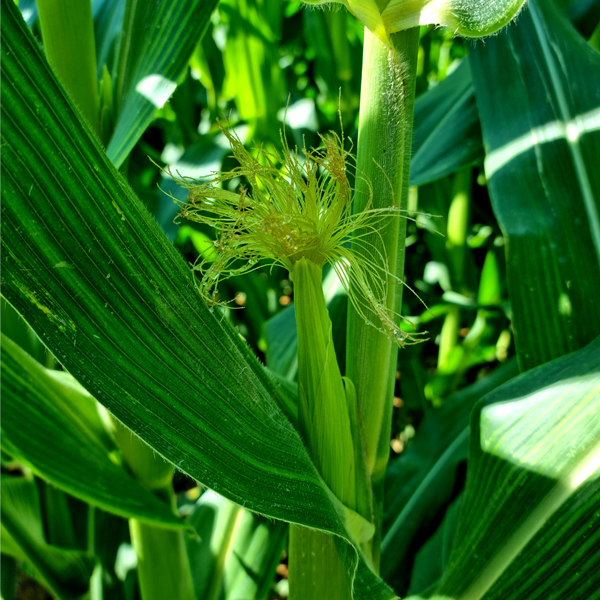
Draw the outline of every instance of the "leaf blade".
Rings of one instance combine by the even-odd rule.
[[[188,267],[88,133],[46,65],[36,45],[9,3],[2,18],[2,59],[4,123],[3,255],[3,293],[51,348],[59,360],[112,413],[171,463],[226,497],[261,514],[331,532],[340,537],[340,551],[354,577],[355,598],[391,599],[395,594],[369,568],[354,545],[347,527],[350,515],[324,485],[306,451],[300,437],[278,407],[276,385],[225,319],[215,317],[198,298]],[[65,262],[74,268],[58,267]]]
[[[151,493],[129,476],[126,471],[110,460],[107,447],[103,439],[98,415],[93,420],[94,400],[76,391],[69,391],[10,340],[2,336],[2,385],[3,405],[2,446],[11,456],[27,465],[38,474],[72,495],[114,514],[128,518],[135,518],[164,527],[186,528],[185,523]],[[21,427],[21,423],[28,423],[28,428]],[[30,436],[33,429],[35,436]]]
[[[489,394],[479,402],[472,416],[468,475],[455,544],[446,572],[435,593],[463,599],[545,599],[551,589],[552,597],[588,598],[589,589],[598,589],[600,574],[597,568],[600,533],[597,503],[600,496],[600,444],[600,337],[583,349],[520,375]],[[582,472],[587,460],[588,471]]]
[[[600,151],[597,100],[593,86],[588,86],[589,76],[600,75],[600,56],[581,37],[551,2],[530,2],[517,23],[470,54],[470,62],[486,148],[486,171],[494,211],[508,239],[507,256],[508,280],[520,366],[527,369],[582,347],[600,331],[600,313],[594,299],[600,291],[600,233],[599,222],[600,174],[594,166]],[[514,102],[525,109],[513,110]]]
[[[114,131],[107,149],[108,156],[117,167],[121,166],[135,144],[152,120],[157,109],[163,106],[175,89],[196,45],[204,34],[217,1],[187,0],[179,2],[162,1],[149,3],[141,2],[128,2],[125,11],[123,30],[117,77],[117,101],[118,112]]]

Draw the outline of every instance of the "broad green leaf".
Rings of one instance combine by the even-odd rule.
[[[267,516],[335,533],[346,541],[339,544],[340,553],[354,579],[355,599],[393,599],[394,594],[367,566],[352,540],[361,528],[360,517],[340,504],[322,482],[296,430],[279,409],[277,386],[226,320],[200,302],[189,268],[89,134],[50,71],[34,41],[11,3],[5,3],[2,22],[3,186],[2,293],[35,330],[69,372],[130,429],[181,470],[231,500]]]
[[[472,600],[537,600],[552,598],[587,600],[596,596],[600,586],[600,442],[600,337],[585,348],[522,374],[493,391],[478,403],[472,415],[467,481],[454,547],[445,573],[433,596]]]
[[[77,389],[77,382],[63,383],[31,358],[9,339],[2,336],[2,447],[16,459],[29,467],[37,474],[78,498],[123,517],[139,519],[165,527],[185,528],[185,523],[151,492],[145,489],[123,469],[108,458],[111,448],[97,411],[94,399],[82,389]]]
[[[25,561],[32,567],[37,577],[61,600],[75,600],[82,597],[87,591],[96,560],[91,555],[75,550],[68,550],[47,544],[44,534],[38,493],[35,482],[16,477],[2,475],[0,479],[2,492],[1,512],[2,516],[2,546],[3,552]]]
[[[411,163],[411,186],[420,186],[446,176],[465,166],[475,162],[484,155],[481,127],[469,65],[469,61],[465,60],[447,77],[440,83],[419,96],[415,103],[413,138],[413,153]],[[569,15],[582,33],[589,37],[600,19],[600,3],[596,0],[577,0],[569,6]]]
[[[266,598],[287,536],[288,524],[276,521],[270,521],[231,502],[211,491],[207,491],[198,500],[188,520],[198,533],[199,539],[189,539],[187,544],[194,581],[196,596],[205,600],[232,600],[251,599],[262,600]]]
[[[115,129],[107,149],[108,158],[119,168],[135,144],[154,117],[157,108],[161,108],[173,92],[197,44],[204,34],[211,15],[217,4],[217,0],[183,0],[176,2],[165,0],[154,2],[139,2],[128,0],[126,5],[117,71],[115,79],[117,115]]]
[[[588,45],[551,1],[539,2],[532,0],[514,25],[475,49],[469,57],[483,132],[486,154],[485,167],[494,210],[507,239],[507,270],[514,331],[521,368],[527,369],[582,347],[600,332],[600,313],[597,300],[600,290],[600,170],[597,165],[600,154],[600,103],[597,83],[600,79],[600,55]]]
[[[474,162],[483,156],[483,149],[480,126],[468,62],[464,60],[455,71],[440,83],[417,98],[415,104],[413,136],[413,156],[411,162],[411,186],[420,186],[446,176]]]
[[[469,417],[474,404],[490,391],[517,375],[518,371],[516,363],[512,362],[499,368],[481,381],[471,385],[447,399],[442,406],[426,416],[417,431],[414,443],[389,466],[386,474],[381,567],[382,576],[397,589],[406,589],[411,571],[410,553],[414,548],[414,541],[420,530],[428,528],[451,498],[455,484],[457,465],[467,459],[469,434]]]

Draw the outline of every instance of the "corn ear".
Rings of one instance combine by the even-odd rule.
[[[298,334],[299,396],[298,411],[300,430],[321,475],[336,497],[346,505],[354,509],[356,501],[356,470],[351,425],[343,381],[336,358],[331,330],[331,324],[322,289],[322,268],[303,258],[294,265],[292,273],[294,285],[295,309]]]

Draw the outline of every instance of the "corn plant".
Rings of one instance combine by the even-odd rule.
[[[600,597],[600,314],[597,299],[600,288],[600,3],[594,0],[410,1],[343,0],[337,10],[301,6],[300,2],[237,0],[138,3],[120,0],[14,2],[2,0],[2,599],[25,598],[28,585],[55,599],[280,599],[590,599]]]

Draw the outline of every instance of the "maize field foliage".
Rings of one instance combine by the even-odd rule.
[[[2,412],[1,597],[107,600],[268,600],[285,599],[592,600],[600,597],[600,4],[599,0],[401,2],[347,0],[324,7],[292,0],[2,1]],[[310,227],[316,237],[285,245]],[[291,217],[272,208],[285,197]],[[285,196],[294,177],[298,198]]]

